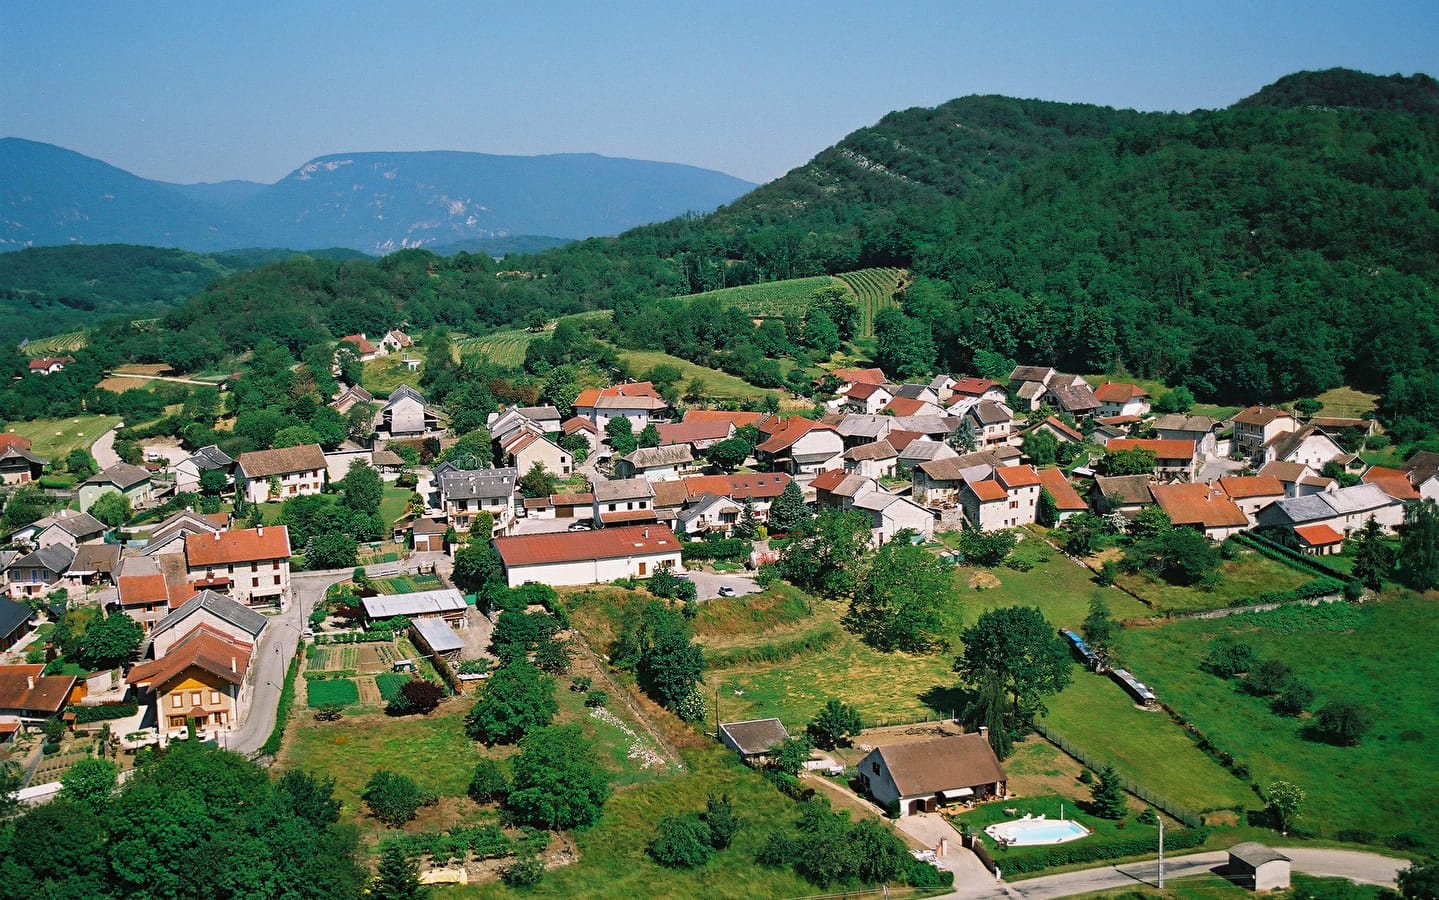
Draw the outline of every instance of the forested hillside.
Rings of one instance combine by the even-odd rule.
[[[150,332],[115,336],[124,353],[199,367],[271,335],[297,353],[316,338],[408,322],[413,328],[439,323],[472,332],[543,315],[615,307],[615,334],[629,341],[655,340],[637,322],[696,322],[668,298],[731,285],[898,265],[914,273],[900,315],[887,316],[878,355],[907,371],[973,369],[975,352],[1078,371],[1125,371],[1189,386],[1203,398],[1235,402],[1290,398],[1346,383],[1388,394],[1388,414],[1439,425],[1439,403],[1396,400],[1428,396],[1439,347],[1439,117],[1429,113],[1436,85],[1426,76],[1384,78],[1337,70],[1291,76],[1230,109],[1179,114],[1143,114],[1096,107],[978,96],[892,114],[817,155],[815,160],[708,216],[683,218],[504,262],[463,254],[447,260],[412,250],[375,262],[292,261],[223,280]]]

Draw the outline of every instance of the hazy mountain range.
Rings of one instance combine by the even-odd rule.
[[[334,154],[315,158],[272,185],[243,181],[182,185],[144,179],[102,161],[49,144],[14,138],[0,139],[0,250],[71,244],[125,243],[208,251],[255,247],[346,247],[377,254],[413,245],[441,251],[455,243],[477,251],[506,246],[523,235],[530,250],[539,236],[553,240],[617,234],[629,228],[691,212],[704,213],[738,198],[756,185],[722,173],[679,164],[575,154],[522,157],[450,151]]]

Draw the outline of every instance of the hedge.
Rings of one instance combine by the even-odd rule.
[[[686,560],[714,560],[729,561],[747,559],[753,551],[753,542],[737,538],[709,541],[698,541],[681,544],[682,558]]]
[[[278,700],[275,724],[270,735],[260,749],[260,755],[273,755],[279,752],[290,709],[294,703],[297,676],[302,656],[298,646],[297,651],[292,659],[287,671],[285,680]]]
[[[1347,582],[1351,577],[1323,563],[1312,557],[1273,541],[1261,535],[1250,532],[1242,532],[1233,536],[1238,542],[1250,547],[1262,555],[1295,568]]]
[[[1321,597],[1336,594],[1343,594],[1346,582],[1330,577],[1319,577],[1290,590],[1266,592],[1253,597],[1241,598],[1231,602],[1229,606],[1243,606],[1273,603],[1284,603],[1315,599]]]
[[[1039,871],[1053,867],[1152,854],[1158,850],[1158,832],[1144,837],[1110,839],[1091,843],[1085,840],[1043,849],[1013,849],[1000,847],[998,853],[992,855],[1003,872],[1016,874]],[[1165,837],[1166,850],[1182,850],[1196,847],[1204,843],[1208,836],[1208,830],[1202,827],[1168,831]]]
[[[76,724],[84,724],[130,717],[138,714],[138,704],[120,704],[93,706],[71,706],[67,708],[66,713],[74,714]]]

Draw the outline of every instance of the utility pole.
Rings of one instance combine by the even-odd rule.
[[[1164,886],[1164,825],[1162,815],[1158,819],[1159,832],[1158,839],[1158,864],[1157,885],[1158,889],[1163,890]]]

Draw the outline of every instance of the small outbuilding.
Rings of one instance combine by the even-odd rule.
[[[436,618],[419,618],[412,621],[411,629],[422,649],[428,649],[430,653],[452,663],[457,663],[464,648],[464,642],[444,620]]]
[[[1229,850],[1229,860],[1225,874],[1232,881],[1257,891],[1287,890],[1290,886],[1291,859],[1276,850],[1255,842],[1245,842],[1236,845]]]
[[[720,724],[720,742],[738,753],[743,760],[750,763],[758,762],[767,756],[789,738],[788,732],[777,717]]]
[[[400,594],[379,595],[361,599],[367,619],[372,623],[402,616],[412,620],[431,619],[442,620],[449,627],[457,629],[467,627],[466,617],[467,605],[458,590],[451,588]]]

